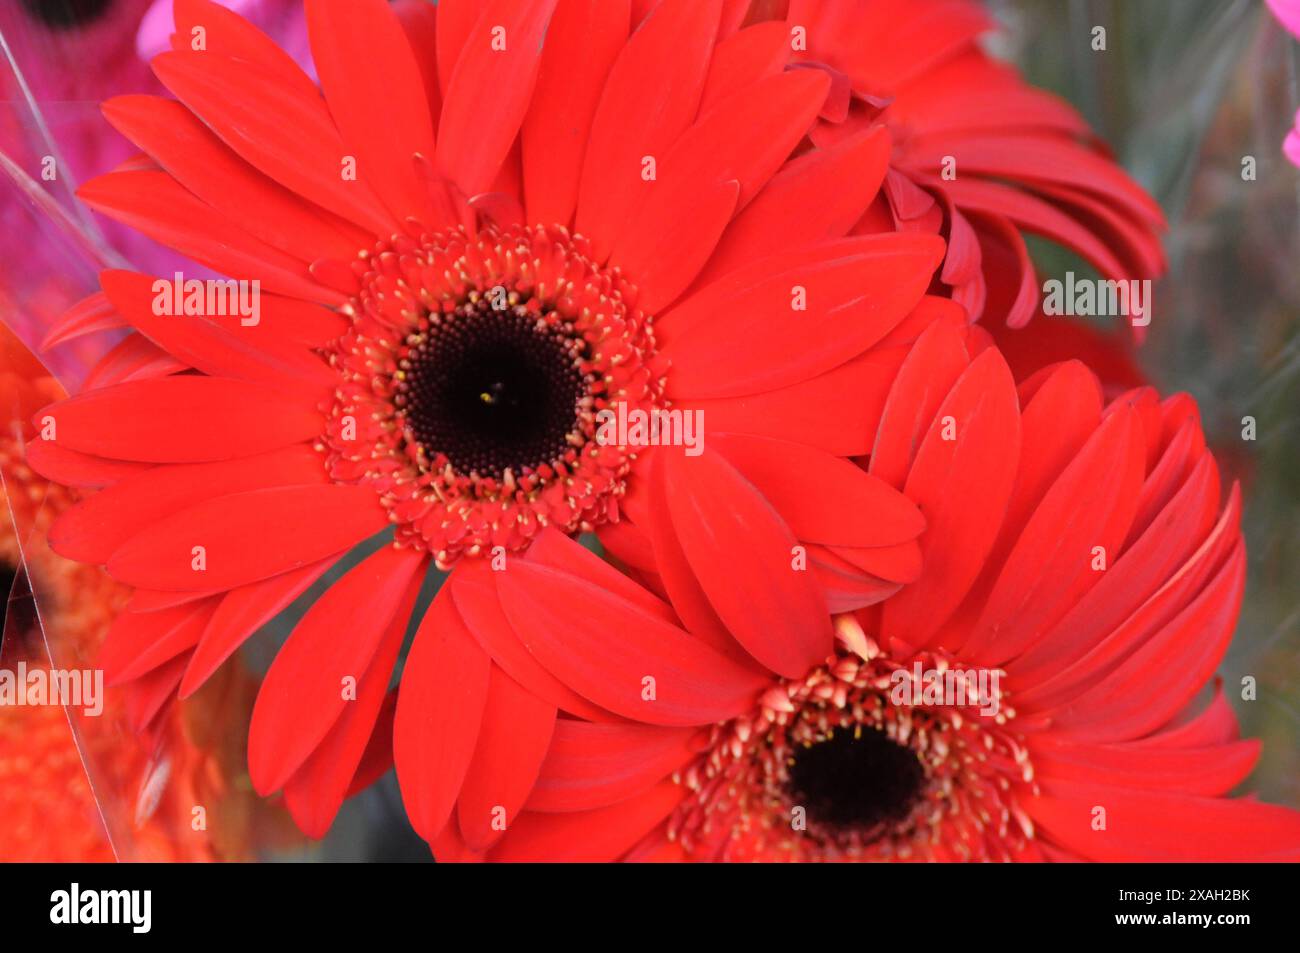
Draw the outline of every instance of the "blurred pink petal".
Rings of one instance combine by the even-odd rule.
[[[1268,6],[1281,25],[1295,36],[1300,37],[1300,0],[1266,0]]]
[[[1300,111],[1297,111],[1295,119],[1295,127],[1287,136],[1283,145],[1283,150],[1288,159],[1296,166],[1300,168]]]

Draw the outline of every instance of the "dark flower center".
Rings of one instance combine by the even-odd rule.
[[[838,730],[825,740],[795,750],[788,783],[792,801],[806,808],[809,819],[838,828],[870,829],[881,823],[902,821],[909,814],[925,782],[924,771],[914,751],[889,739],[883,731],[870,728],[864,730]]]
[[[448,314],[432,316],[428,327],[407,338],[408,353],[402,364],[403,377],[396,400],[413,435],[429,459],[444,455],[457,472],[501,479],[508,470],[519,476],[549,466],[573,448],[580,403],[590,384],[582,368],[588,346],[570,325],[548,321],[515,300],[494,299],[478,297]]]
[[[21,0],[23,7],[37,20],[54,29],[67,29],[88,25],[102,16],[111,5],[112,0]]]
[[[501,228],[481,223],[380,242],[353,262],[361,287],[343,310],[352,325],[330,348],[329,358],[339,377],[322,440],[328,473],[338,482],[372,485],[395,524],[398,544],[426,548],[444,570],[462,558],[523,549],[547,527],[577,535],[616,518],[639,447],[601,439],[602,413],[648,413],[663,403],[667,362],[656,355],[651,319],[636,306],[637,289],[617,269],[596,264],[587,241],[558,225]]]

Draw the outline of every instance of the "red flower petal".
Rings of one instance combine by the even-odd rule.
[[[758,24],[735,33],[719,41],[715,49],[705,81],[699,112],[701,116],[723,103],[731,96],[753,86],[761,80],[779,73],[789,59],[791,51],[788,30],[784,23],[773,21]]]
[[[209,621],[195,650],[180,685],[179,696],[183,699],[197,691],[216,670],[249,638],[325,574],[335,561],[331,557],[288,572],[236,588],[225,594]]]
[[[466,844],[473,850],[484,850],[496,842],[515,819],[527,800],[547,752],[556,724],[556,708],[530,693],[497,667],[492,666],[486,704],[473,757],[463,783],[457,807],[458,824]]]
[[[1143,448],[1133,412],[1119,412],[1106,419],[1049,490],[1024,527],[1001,572],[962,651],[967,658],[993,666],[1016,656],[1063,616],[1103,575],[1095,567],[1099,546],[1107,568],[1115,565],[1134,513],[1143,476]]]
[[[301,200],[298,196],[261,174],[229,149],[196,116],[178,102],[154,96],[132,95],[111,98],[101,107],[107,121],[150,156],[192,194],[260,240],[300,260],[307,262],[326,255],[347,260],[373,241],[364,230]]]
[[[317,485],[328,483],[320,455],[305,443],[257,456],[203,464],[156,467],[91,496],[65,511],[50,527],[49,538],[52,549],[68,558],[94,564],[104,564],[115,550],[146,526],[210,498],[272,486]]]
[[[230,318],[230,327],[224,327],[215,320],[184,314],[157,314],[155,306],[159,295],[153,288],[161,280],[165,286],[163,293],[171,300],[173,279],[159,279],[129,271],[105,271],[99,276],[106,295],[125,320],[164,350],[197,369],[216,377],[231,377],[279,385],[283,389],[301,390],[306,395],[325,395],[336,385],[336,376],[325,363],[302,346],[261,330],[260,312],[257,326],[243,326],[239,314]]]
[[[312,55],[331,114],[350,153],[368,170],[368,180],[399,222],[413,216],[432,225],[432,207],[427,190],[417,175],[413,155],[435,155],[433,127],[419,67],[400,21],[385,0],[307,0],[306,17]]]
[[[173,45],[174,49],[191,50],[198,35],[195,28],[202,28],[204,51],[253,64],[275,77],[273,82],[294,87],[298,92],[315,95],[317,91],[314,83],[284,50],[240,15],[211,0],[174,0],[173,11],[175,30]]]
[[[1172,621],[1143,644],[1115,670],[1054,715],[1056,728],[1082,740],[1119,741],[1139,737],[1164,723],[1185,706],[1210,677],[1221,660],[1234,630],[1244,587],[1245,565],[1244,545],[1239,542],[1227,562],[1203,592]]]
[[[747,395],[797,383],[839,366],[877,343],[918,304],[942,255],[942,240],[927,235],[891,235],[839,240],[798,253],[758,261],[693,294],[663,318],[663,355],[672,361],[667,390],[673,398],[691,399]],[[806,311],[793,307],[801,289]],[[744,349],[736,349],[736,340],[746,341]]]
[[[556,724],[553,738],[528,805],[529,811],[586,811],[617,803],[648,789],[683,766],[695,754],[692,742],[699,734],[693,729],[670,729],[640,725],[596,724],[562,718]]]
[[[920,336],[902,364],[885,404],[871,454],[869,472],[890,485],[901,488],[905,483],[917,451],[942,403],[970,362],[964,342],[964,331],[945,322],[934,324]]]
[[[488,190],[513,144],[529,105],[541,57],[542,41],[557,0],[490,0],[466,39],[445,92],[443,108],[439,124],[437,162],[440,171],[470,197]]]
[[[616,860],[668,815],[684,796],[685,790],[679,785],[666,781],[641,794],[613,806],[593,811],[560,814],[525,812],[512,828],[509,836],[494,849],[492,859],[499,862],[605,862]]]
[[[522,642],[502,610],[495,582],[496,573],[466,563],[457,567],[448,585],[463,624],[476,640],[483,651],[513,679],[538,697],[565,711],[591,720],[604,721],[615,717],[587,700],[557,678],[537,661]]]
[[[255,789],[264,796],[281,788],[315,751],[351,703],[344,696],[345,679],[354,679],[359,686],[405,598],[414,575],[426,564],[426,554],[385,546],[352,569],[322,595],[295,627],[269,669],[255,703],[249,735],[249,771]]]
[[[320,486],[273,487],[209,499],[145,528],[114,552],[106,565],[111,576],[130,585],[165,590],[228,589],[286,572],[341,552],[387,526],[387,515],[372,488],[328,483]],[[206,568],[200,571],[193,568],[197,546],[203,546]],[[249,547],[249,540],[258,540],[257,546]]]
[[[452,602],[448,584],[443,586],[420,624],[404,668],[394,723],[394,760],[406,811],[416,832],[431,843],[450,818],[475,749],[488,690],[491,661],[467,631]]]
[[[308,403],[285,396],[284,392],[263,384],[223,378],[185,376],[130,382],[83,393],[45,408],[35,419],[39,430],[42,416],[54,417],[54,438],[61,447],[89,454],[144,462],[179,463],[215,461],[258,454],[319,436],[322,416]]]
[[[628,0],[575,0],[557,5],[542,52],[536,86],[521,131],[524,193],[529,222],[570,224],[576,207],[583,156],[599,99],[612,64],[628,39],[630,12]]]
[[[391,677],[423,579],[418,573],[411,580],[391,619],[365,674],[357,679],[355,698],[348,702],[322,742],[284,786],[284,800],[299,828],[310,837],[322,837],[333,822],[353,781],[374,731],[380,710],[387,698]]]
[[[288,87],[265,69],[251,63],[229,59],[214,52],[171,52],[158,55],[151,64],[160,81],[196,114],[236,153],[275,181],[321,207],[338,214],[381,238],[397,233],[399,227],[368,184],[371,172],[358,164],[354,181],[342,176],[344,158],[349,154],[319,93]]]
[[[699,725],[726,719],[747,708],[767,680],[754,671],[743,669],[686,632],[645,613],[640,608],[575,577],[542,566],[516,561],[497,583],[502,605],[511,624],[525,645],[544,666],[584,696],[608,710],[649,724]]]
[[[1197,862],[1275,862],[1300,860],[1300,811],[1250,800],[1197,797],[1174,793],[1141,791],[1090,781],[1085,785],[1062,782],[1044,782],[1042,795],[1025,802],[1026,809],[1052,840],[1093,861]],[[1106,808],[1106,830],[1099,831],[1093,828],[1095,806]]]
[[[760,491],[715,451],[693,459],[677,453],[664,454],[662,478],[671,489],[668,505],[677,539],[704,593],[731,635],[760,663],[785,677],[800,677],[827,657],[834,647],[827,605],[813,577],[792,567],[797,538]],[[728,554],[726,561],[718,558],[719,552]]]
[[[789,162],[733,221],[701,275],[701,282],[713,281],[751,261],[847,235],[878,191],[887,167],[891,141],[884,126],[876,126],[825,149],[814,150]],[[824,201],[828,195],[836,196],[834,201]],[[780,24],[784,43],[785,26]]]
[[[905,487],[905,494],[919,506],[928,526],[921,539],[925,571],[919,580],[885,603],[881,623],[882,635],[918,645],[935,634],[957,606],[976,577],[1000,527],[1014,479],[1020,444],[1019,419],[1015,389],[1006,365],[996,350],[987,350],[971,363],[940,407],[918,451]]]
[[[913,540],[925,529],[925,522],[914,504],[894,488],[846,460],[814,448],[768,438],[716,433],[710,442],[771,503],[799,540],[833,546],[862,547],[890,546]],[[807,486],[817,486],[817,492],[809,493]]]
[[[154,464],[119,460],[88,455],[64,447],[52,440],[37,439],[27,444],[26,451],[27,463],[40,475],[54,482],[69,486],[83,488],[97,488],[112,485],[134,475],[141,474],[152,468]],[[37,418],[38,427],[41,418]]]
[[[98,662],[104,671],[106,684],[119,685],[142,676],[190,649],[196,644],[218,601],[213,597],[196,603],[188,603],[174,608],[142,613],[122,613],[115,619],[101,650]]]
[[[590,239],[596,259],[604,262],[641,200],[647,183],[641,178],[643,157],[661,158],[696,116],[720,17],[721,0],[664,0],[633,34],[612,66],[592,122],[579,189],[575,230]]]
[[[806,444],[839,456],[850,457],[869,453],[887,393],[908,350],[901,347],[882,348],[878,346],[832,370],[793,385],[743,397],[691,400],[688,408],[701,410],[711,432],[743,433]],[[852,401],[843,400],[846,393],[855,395]]]
[[[154,171],[109,172],[84,184],[76,193],[86,204],[221,273],[242,280],[258,280],[268,290],[327,304],[343,304],[344,297],[313,280],[304,263],[260,240],[239,224],[194,196],[167,173]]]
[[[719,185],[734,182],[740,184],[736,208],[743,208],[786,159],[807,130],[825,96],[826,76],[816,71],[796,71],[771,76],[735,94],[688,129],[657,162],[655,177],[643,184],[641,200],[614,246],[609,260],[634,276],[642,295],[641,306],[650,313],[659,311],[691,283],[715,248],[722,229],[712,230],[713,217],[698,216],[698,208],[725,205],[718,198]],[[676,253],[672,271],[660,266],[647,275],[647,268],[667,251],[676,251],[677,245],[691,254]],[[697,220],[709,227],[708,241],[686,240],[682,232]]]

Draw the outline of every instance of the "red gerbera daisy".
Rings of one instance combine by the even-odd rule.
[[[135,329],[94,371],[84,392],[41,413],[46,439],[30,450],[35,468],[69,484],[107,488],[59,520],[53,546],[138,589],[110,639],[104,663],[114,681],[150,678],[190,693],[249,636],[316,583],[341,554],[392,524],[397,543],[365,558],[314,603],[276,658],[259,699],[251,734],[252,778],[263,793],[282,788],[305,830],[323,832],[364,758],[426,569],[519,553],[547,526],[573,534],[592,530],[632,565],[652,560],[643,477],[655,456],[636,441],[601,439],[601,414],[701,413],[708,426],[701,459],[725,455],[795,527],[835,608],[859,608],[892,593],[918,573],[920,514],[898,491],[845,459],[866,451],[889,385],[911,344],[929,325],[965,326],[960,306],[925,294],[944,247],[933,234],[844,236],[870,205],[885,173],[889,133],[876,127],[786,163],[822,109],[831,80],[823,71],[782,69],[791,50],[717,44],[724,0],[664,0],[629,37],[629,3],[523,0],[402,5],[396,14],[383,0],[308,0],[306,14],[323,95],[284,53],[237,16],[204,0],[177,0],[173,49],[154,60],[155,73],[180,101],[132,96],[108,102],[105,115],[146,154],[81,189],[85,201],[235,279],[260,282],[260,312],[220,318],[165,279],[112,270],[68,325]],[[370,755],[383,761],[382,729]]]
[[[973,352],[948,328],[924,335],[894,385],[868,466],[917,502],[927,517],[922,578],[880,605],[831,621],[807,572],[791,571],[791,530],[726,461],[664,457],[655,492],[672,488],[654,535],[664,574],[642,588],[569,541],[555,537],[503,572],[461,576],[441,611],[464,622],[460,635],[450,636],[424,691],[454,693],[456,706],[485,714],[432,727],[399,722],[398,744],[424,742],[449,795],[409,807],[440,859],[949,860],[1279,860],[1300,857],[1300,813],[1253,800],[1223,798],[1250,773],[1259,745],[1241,740],[1222,687],[1203,705],[1196,702],[1229,644],[1241,598],[1245,565],[1236,488],[1224,501],[1191,398],[1137,390],[1105,406],[1095,377],[1077,362],[1060,364],[1016,388],[998,351]],[[712,504],[722,494],[734,502],[725,517]],[[489,652],[505,674],[487,675]],[[462,777],[457,815],[447,819]],[[483,835],[495,817],[499,840]]]
[[[961,0],[755,0],[751,18],[782,18],[781,36],[796,30],[800,47],[791,66],[823,69],[833,77],[832,90],[811,139],[826,148],[881,122],[891,130],[893,150],[883,191],[854,233],[901,229],[945,233],[949,247],[941,278],[971,313],[1015,326],[1028,322],[1038,306],[1038,284],[1021,230],[1045,237],[1077,252],[1109,279],[1155,278],[1166,266],[1160,236],[1166,224],[1157,203],[1117,165],[1075,110],[1060,98],[1025,84],[1013,67],[990,58],[978,42],[995,24],[979,3]]]

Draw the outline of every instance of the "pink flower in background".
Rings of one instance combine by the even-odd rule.
[[[1300,0],[1266,0],[1268,6],[1279,23],[1295,37],[1300,38]],[[1300,111],[1297,111],[1294,127],[1283,142],[1283,152],[1292,164],[1300,168]]]
[[[1298,110],[1295,119],[1295,126],[1285,139],[1283,145],[1283,149],[1284,153],[1291,162],[1298,167],[1300,167],[1300,110]]]
[[[1300,0],[1266,0],[1268,6],[1278,21],[1292,34],[1300,38]]]
[[[133,35],[149,0],[64,0],[58,3],[0,2],[0,210],[0,314],[33,350],[39,350],[41,329],[93,287],[97,270],[127,263],[165,272],[177,256],[137,233],[90,213],[73,198],[79,183],[134,156],[137,150],[103,121],[97,105],[108,92],[153,92],[159,89],[147,65],[135,55]],[[76,354],[81,347],[102,351],[103,339],[65,348],[46,361],[67,385],[74,383],[93,354]]]

